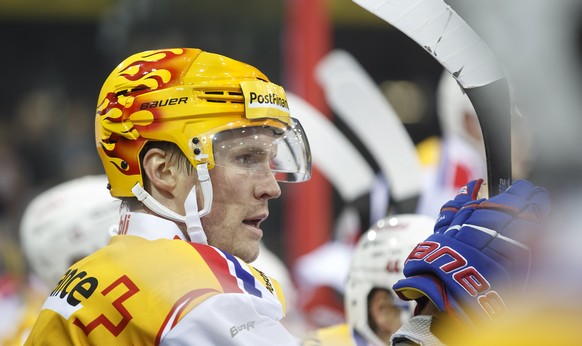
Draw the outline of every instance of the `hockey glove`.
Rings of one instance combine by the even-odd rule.
[[[435,233],[418,245],[410,254],[403,269],[406,278],[399,281],[392,287],[401,298],[407,300],[415,300],[428,297],[440,311],[445,311],[465,321],[469,326],[483,318],[494,319],[504,313],[508,309],[506,303],[511,300],[511,295],[522,292],[525,287],[529,273],[531,240],[542,230],[543,221],[549,210],[549,199],[546,191],[523,180],[517,181],[503,193],[489,199],[476,199],[482,181],[471,181],[455,198],[444,205],[435,226]]]

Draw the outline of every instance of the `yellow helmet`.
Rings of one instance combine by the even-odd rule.
[[[148,141],[162,141],[175,143],[195,168],[204,165],[205,169],[212,169],[216,163],[212,144],[220,132],[235,129],[266,128],[275,129],[280,139],[277,145],[277,153],[270,165],[272,171],[282,173],[276,175],[279,181],[303,181],[309,179],[311,172],[311,158],[308,143],[300,123],[290,116],[284,89],[270,82],[268,78],[257,69],[247,64],[219,55],[192,48],[178,48],[146,51],[132,55],[116,67],[104,83],[98,99],[96,115],[96,140],[97,148],[109,180],[111,194],[116,197],[131,197],[136,195],[132,189],[138,184],[143,187],[140,153]]]

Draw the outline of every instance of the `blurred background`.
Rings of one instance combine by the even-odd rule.
[[[427,170],[438,166],[440,145],[443,133],[437,112],[437,88],[443,69],[435,60],[413,41],[349,0],[195,0],[106,0],[78,1],[0,0],[0,29],[2,41],[0,64],[3,74],[0,86],[0,226],[1,271],[25,277],[28,267],[19,249],[18,227],[24,208],[35,195],[58,183],[89,174],[103,173],[95,148],[93,127],[95,104],[101,85],[113,67],[129,55],[142,50],[173,47],[194,47],[228,56],[258,67],[273,81],[306,100],[328,118],[351,141],[375,173],[381,170],[379,160],[346,122],[339,119],[325,99],[324,94],[314,75],[314,67],[330,51],[340,49],[349,53],[359,62],[396,113],[418,151],[417,161]],[[581,120],[581,8],[577,1],[516,0],[512,1],[476,0],[449,0],[449,4],[484,38],[507,68],[521,115],[513,129],[526,133],[527,143],[516,142],[513,146],[527,150],[525,168],[519,170],[520,176],[561,190],[576,189],[582,165]],[[353,238],[376,221],[370,214],[375,199],[371,190],[348,201],[319,169],[315,160],[313,180],[303,185],[283,185],[283,197],[272,202],[270,219],[263,224],[265,245],[288,267],[294,285],[300,285],[296,268],[301,257],[336,239],[343,226]],[[302,296],[314,300],[300,303],[305,310],[314,301],[337,306],[333,309],[314,311],[313,324],[318,325],[336,323],[341,317],[341,298],[333,288],[322,293]],[[381,207],[384,213],[417,212],[418,195],[405,203],[393,203],[389,188],[382,190],[387,200]],[[357,216],[353,223],[346,222],[345,211],[350,205],[355,208]],[[350,162],[347,156],[341,167],[350,171]],[[319,134],[307,132],[308,137]]]

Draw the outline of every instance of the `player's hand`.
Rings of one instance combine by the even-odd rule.
[[[460,209],[467,203],[476,201],[483,183],[483,179],[478,179],[469,182],[459,190],[454,199],[447,202],[441,208],[434,229],[436,233],[443,233],[450,226]],[[462,218],[457,218],[458,222]]]
[[[406,261],[403,272],[406,278],[395,284],[393,288],[400,297],[407,300],[428,297],[440,311],[445,311],[456,316],[470,324],[481,318],[493,319],[505,313],[513,295],[524,291],[528,276],[531,257],[530,244],[542,230],[544,220],[548,213],[550,204],[547,192],[543,188],[535,186],[529,182],[521,180],[516,182],[503,193],[489,199],[476,199],[482,181],[471,181],[455,199],[444,204],[435,227],[435,232],[413,250]]]

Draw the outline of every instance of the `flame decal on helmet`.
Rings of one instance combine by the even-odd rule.
[[[157,119],[162,117],[160,110],[140,110],[134,106],[135,98],[143,93],[172,86],[180,83],[182,75],[190,61],[181,57],[183,49],[173,49],[169,50],[157,51],[134,57],[135,61],[126,61],[127,65],[121,68],[117,74],[110,77],[115,90],[105,94],[97,108],[97,113],[102,131],[100,140],[102,149],[112,159],[112,163],[123,173],[127,175],[139,174],[139,168],[135,156],[130,154],[144,144],[139,131],[139,127],[152,125]],[[121,146],[116,146],[116,142],[122,137],[129,140]]]
[[[146,85],[152,89],[162,88],[170,86],[176,83],[179,79],[170,77],[183,74],[183,64],[175,63],[175,59],[179,59],[183,49],[172,50],[158,51],[141,57],[142,59],[129,63],[124,69],[119,72],[119,77],[127,79],[128,81],[139,82]]]

